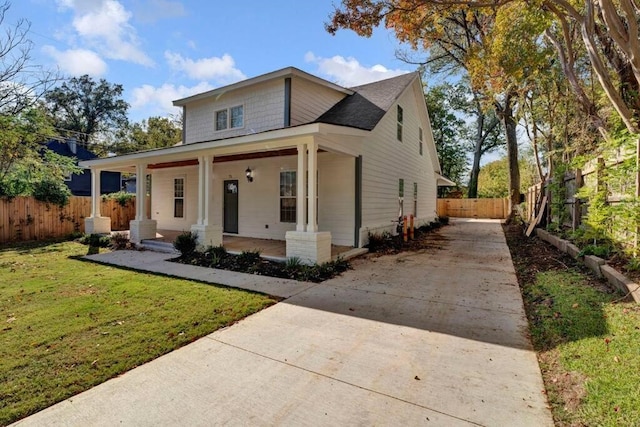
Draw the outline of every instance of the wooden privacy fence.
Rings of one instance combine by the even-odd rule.
[[[55,205],[40,202],[31,197],[17,197],[10,200],[0,199],[0,242],[36,240],[65,236],[75,232],[84,232],[84,218],[91,215],[91,197],[84,197],[72,196],[69,204],[61,208]],[[102,200],[101,215],[111,217],[111,228],[116,231],[129,229],[129,221],[135,218],[135,199],[130,200],[126,206],[121,206],[116,199]]]
[[[437,199],[437,212],[438,216],[443,216],[465,218],[504,219],[507,218],[510,212],[508,198],[482,198],[478,199]]]

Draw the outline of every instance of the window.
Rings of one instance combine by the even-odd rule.
[[[282,171],[280,174],[280,222],[292,223],[296,223],[296,202],[297,188],[296,171]]]
[[[403,135],[403,110],[401,106],[397,106],[397,137],[398,141],[402,141]]]
[[[230,128],[239,128],[243,127],[243,107],[241,106],[237,106],[230,109]]]
[[[229,129],[242,128],[244,125],[244,118],[243,107],[242,105],[236,106],[226,109],[216,111],[215,116],[215,130],[218,131]]]
[[[227,110],[220,110],[215,113],[216,122],[215,129],[216,131],[223,130],[227,129]]]
[[[184,184],[185,178],[174,178],[174,218],[184,218]]]
[[[419,128],[419,153],[422,157],[423,153],[423,132],[422,128]]]
[[[404,197],[404,179],[399,179],[399,197]]]

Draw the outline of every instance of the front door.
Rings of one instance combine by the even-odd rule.
[[[238,180],[224,180],[224,232],[231,233],[238,233]]]

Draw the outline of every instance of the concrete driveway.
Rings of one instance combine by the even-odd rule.
[[[553,426],[539,369],[528,338],[527,324],[510,256],[499,221],[456,221],[435,234],[427,250],[355,261],[355,269],[336,279],[306,288],[301,292],[230,327],[215,333],[17,423],[21,425],[316,425],[420,425]]]

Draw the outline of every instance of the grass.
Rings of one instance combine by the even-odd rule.
[[[195,282],[129,271],[82,261],[76,258],[87,253],[87,247],[73,242],[62,242],[7,247],[0,247],[0,425],[8,424],[105,381],[137,366],[182,346],[274,303],[274,299],[258,294],[208,285]]]
[[[589,285],[588,278],[582,273],[568,270],[537,273],[535,283],[525,285],[523,292],[527,305],[533,343],[539,353],[550,402],[558,425],[630,426],[637,425],[640,415],[640,307],[633,302],[618,302],[620,297]]]

